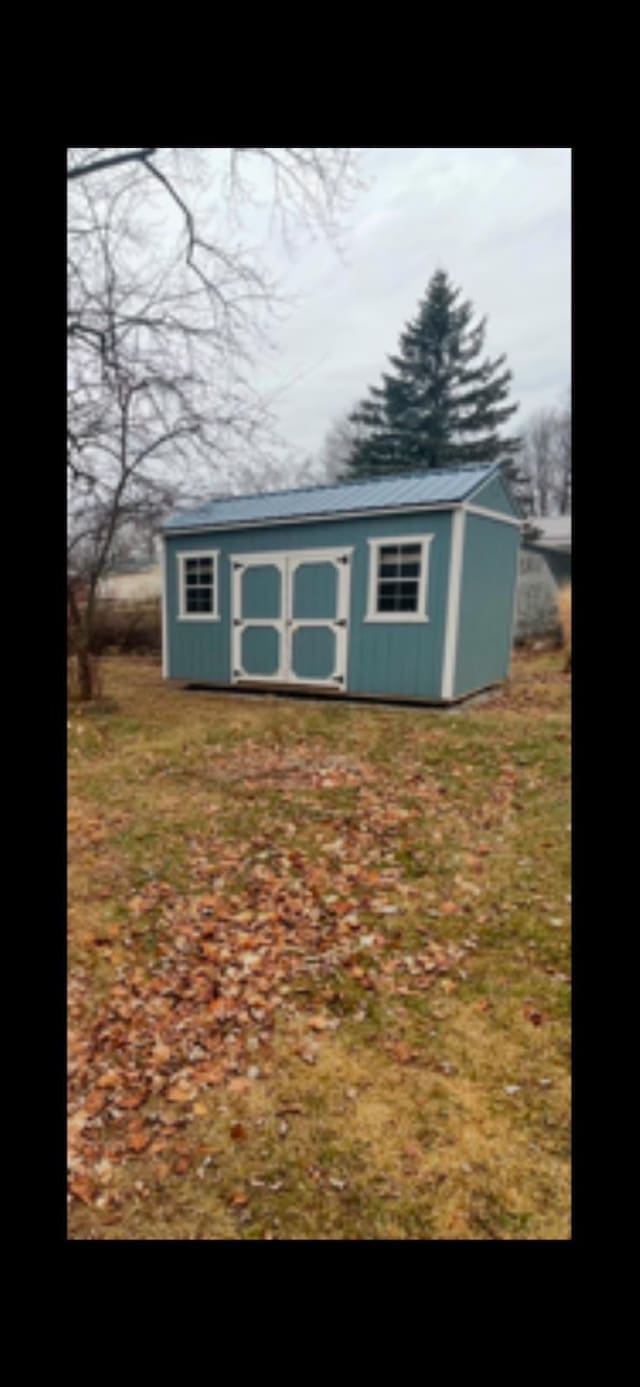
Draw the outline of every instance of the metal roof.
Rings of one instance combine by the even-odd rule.
[[[375,480],[218,499],[196,509],[175,513],[165,523],[163,530],[213,528],[298,518],[303,519],[381,509],[393,510],[442,504],[446,506],[458,503],[472,494],[478,486],[499,470],[499,464],[473,464]]]

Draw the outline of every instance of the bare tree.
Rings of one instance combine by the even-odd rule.
[[[352,419],[349,410],[334,422],[328,430],[320,456],[324,476],[327,481],[338,481],[346,475],[350,458],[356,445],[360,442],[364,435],[364,426]]]
[[[558,420],[557,455],[557,479],[556,496],[559,514],[563,515],[569,513],[571,509],[572,485],[572,423],[571,400],[569,393],[566,403],[559,413]]]
[[[210,493],[214,476],[226,491],[230,471],[244,487],[252,475],[274,485],[273,420],[251,384],[251,359],[266,342],[278,294],[253,251],[231,242],[214,209],[202,203],[208,152],[146,149],[131,150],[69,150],[68,376],[69,610],[78,662],[80,697],[92,697],[91,642],[98,586],[115,550],[137,524],[147,526],[183,496]],[[349,151],[231,150],[225,188],[230,204],[252,194],[241,170],[247,158],[260,159],[271,176],[271,202],[287,233],[293,216],[331,232],[335,213],[356,184]],[[78,601],[79,579],[83,580],[85,602]]]
[[[560,409],[541,409],[531,415],[523,432],[522,467],[530,482],[532,490],[534,513],[539,516],[568,513],[571,505],[571,444],[572,436],[570,401]]]

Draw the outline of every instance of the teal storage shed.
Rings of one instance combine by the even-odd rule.
[[[163,673],[166,678],[219,687],[307,690],[340,695],[450,703],[504,680],[509,668],[517,573],[520,522],[498,465],[472,465],[416,475],[216,500],[200,509],[173,515],[163,527]]]

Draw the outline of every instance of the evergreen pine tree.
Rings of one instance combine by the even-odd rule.
[[[439,269],[432,276],[418,313],[401,334],[398,354],[389,358],[393,373],[383,373],[381,386],[371,387],[368,398],[350,416],[365,434],[354,446],[343,476],[356,480],[397,472],[404,473],[476,462],[504,462],[512,476],[517,471],[512,460],[521,447],[519,438],[502,436],[500,430],[519,405],[507,403],[512,373],[504,367],[505,356],[481,359],[486,328],[486,318],[472,327],[473,307],[469,301],[459,302],[461,290],[452,288],[445,271]]]

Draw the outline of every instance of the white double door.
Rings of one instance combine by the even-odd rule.
[[[232,604],[231,675],[233,683],[266,682],[328,686],[340,689],[346,688],[350,583],[352,551],[346,547],[270,553],[235,554],[231,556],[232,574]]]

